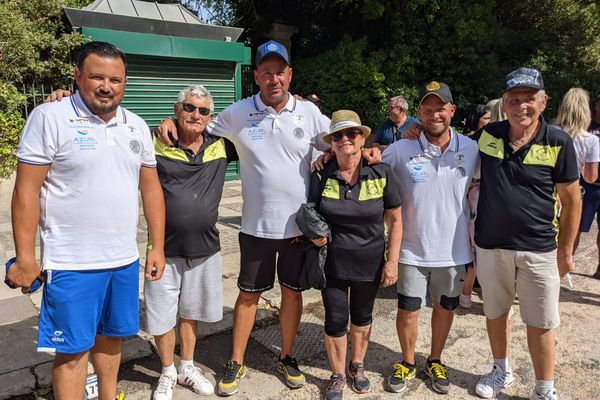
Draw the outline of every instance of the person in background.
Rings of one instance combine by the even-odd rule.
[[[307,96],[306,99],[314,104],[321,110],[322,106],[322,100],[314,93]]]
[[[390,99],[388,105],[388,119],[381,124],[377,129],[371,140],[372,146],[377,147],[382,151],[390,144],[400,139],[402,135],[402,133],[408,129],[410,125],[414,123],[419,124],[419,120],[407,114],[409,105],[405,97],[403,96],[395,96]]]
[[[465,126],[463,130],[463,134],[470,137],[479,129],[486,125],[490,122],[491,118],[491,114],[492,108],[486,105],[476,105],[474,109],[467,115]]]
[[[502,107],[503,105],[503,101],[502,97],[497,99],[492,99],[485,105],[491,109],[490,122],[497,122],[502,121],[508,119]]]
[[[402,231],[399,184],[389,165],[382,163],[370,166],[360,153],[371,130],[362,124],[358,115],[354,111],[340,110],[333,113],[330,131],[323,139],[330,144],[335,157],[322,171],[313,173],[308,201],[318,203],[318,210],[331,227],[333,239],[327,246],[327,257],[325,265],[326,287],[322,292],[325,315],[325,344],[332,372],[325,394],[326,400],[342,400],[345,382],[348,319],[350,321],[351,357],[349,361],[348,374],[353,390],[358,393],[367,393],[372,385],[365,373],[364,360],[370,338],[373,306],[379,285],[387,287],[397,282],[397,267]],[[388,247],[385,253],[384,217],[388,225]],[[326,244],[327,238],[313,239],[314,245],[321,246]]]

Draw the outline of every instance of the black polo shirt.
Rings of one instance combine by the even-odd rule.
[[[379,281],[385,248],[384,231],[384,210],[395,208],[401,206],[401,200],[398,181],[388,164],[381,163],[370,167],[364,158],[361,164],[358,181],[354,186],[350,186],[340,177],[337,161],[333,160],[323,170],[312,175],[308,201],[319,203],[319,211],[331,227],[333,239],[328,245],[325,269],[326,276],[334,278],[355,281]]]
[[[514,152],[509,144],[509,122],[505,121],[488,124],[476,134],[481,162],[481,184],[477,218],[475,222],[475,241],[478,246],[487,249],[498,248],[514,250],[544,252],[554,250],[557,244],[558,227],[556,193],[555,184],[575,181],[579,179],[575,150],[571,138],[562,130],[549,126],[541,116],[541,128],[532,141]]]
[[[233,145],[225,139],[204,133],[204,142],[196,155],[190,150],[182,146],[167,147],[154,137],[154,147],[156,155],[158,175],[163,190],[166,210],[165,253],[166,257],[197,258],[211,256],[220,250],[219,232],[216,226],[218,215],[218,208],[222,194],[226,169],[228,161],[237,158]]]

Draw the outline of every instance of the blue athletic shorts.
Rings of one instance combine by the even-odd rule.
[[[582,212],[580,226],[580,232],[589,232],[593,223],[594,219],[600,210],[600,188],[593,186],[589,185],[585,185],[585,192],[583,198]]]
[[[139,327],[139,259],[129,265],[110,269],[80,271],[46,270],[46,281],[44,285],[39,324],[38,351],[71,354],[81,353],[93,348],[96,334],[112,337],[125,337],[137,334]]]

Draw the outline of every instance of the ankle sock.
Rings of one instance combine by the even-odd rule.
[[[179,371],[182,372],[183,372],[186,367],[189,366],[194,366],[194,364],[193,360],[181,360],[179,366]]]
[[[160,373],[171,377],[177,377],[177,371],[173,363],[170,366],[166,367],[162,367],[162,372]]]
[[[508,358],[505,358],[501,359],[494,359],[494,364],[496,365],[504,372],[510,371],[510,364]]]
[[[537,393],[541,394],[545,394],[552,390],[554,387],[554,380],[549,381],[543,380],[537,380],[536,378],[535,385],[535,389]]]

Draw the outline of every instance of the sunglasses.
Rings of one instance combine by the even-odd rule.
[[[350,140],[354,140],[357,136],[362,134],[361,130],[355,129],[354,130],[346,131],[334,132],[336,133],[331,134],[331,139],[333,142],[337,142],[341,140],[344,136]]]
[[[208,108],[204,107],[197,107],[191,104],[187,103],[178,103],[182,105],[183,110],[189,113],[193,113],[197,108],[201,115],[205,116],[209,115],[212,111]]]

